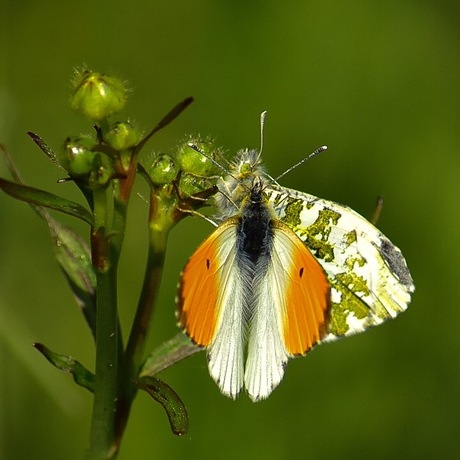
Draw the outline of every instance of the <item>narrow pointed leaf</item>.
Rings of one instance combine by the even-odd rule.
[[[80,386],[94,393],[94,374],[85,368],[80,362],[69,356],[63,355],[53,352],[41,343],[34,343],[33,346],[44,355],[47,360],[57,368],[72,375],[75,382]]]
[[[158,347],[152,351],[150,355],[146,359],[142,367],[139,375],[140,377],[149,376],[154,376],[165,369],[193,354],[203,350],[203,349],[192,343],[190,339],[183,333],[179,333],[171,339],[163,343]]]
[[[193,97],[188,97],[180,102],[163,117],[157,125],[156,130],[161,129],[169,124],[183,112],[193,101]]]
[[[53,249],[56,259],[66,278],[84,317],[95,340],[96,334],[96,276],[87,244],[83,238],[73,230],[65,225],[60,223],[52,218],[48,213],[43,216],[47,223],[54,243]]]
[[[154,377],[144,377],[135,382],[138,387],[146,392],[156,401],[162,405],[165,410],[169,420],[172,432],[176,435],[181,436],[188,432],[189,424],[188,414],[185,405],[174,390],[164,382]]]
[[[90,257],[89,250],[85,241],[80,235],[65,225],[53,219],[46,209],[40,206],[34,204],[30,204],[33,210],[47,223],[51,237],[54,243],[53,249],[57,260],[72,290],[78,304],[90,328],[95,339],[96,309],[96,300],[95,296],[96,278]],[[5,159],[9,170],[16,182],[22,184],[22,178],[8,151],[0,144],[0,151]]]
[[[80,219],[92,225],[93,219],[89,211],[77,203],[42,190],[27,186],[0,178],[0,188],[6,193],[15,198],[30,204],[41,206],[56,210]]]
[[[0,145],[0,150],[6,162],[8,168],[15,182],[24,185],[24,182],[19,171],[12,158],[8,150],[2,145]],[[46,213],[45,209],[38,206],[34,204],[29,203],[31,207],[39,216],[43,218],[45,213]]]
[[[189,97],[182,101],[170,110],[151,131],[138,143],[135,149],[136,153],[140,151],[147,141],[157,132],[169,124],[183,112],[193,101],[193,97]]]
[[[62,170],[65,171],[65,169],[60,165],[56,154],[45,142],[41,137],[34,133],[30,131],[26,133],[28,134],[28,135],[33,141],[52,162]]]

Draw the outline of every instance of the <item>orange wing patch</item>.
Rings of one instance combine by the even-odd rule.
[[[179,320],[188,335],[197,345],[208,346],[212,341],[215,335],[216,317],[216,308],[218,292],[218,278],[212,275],[215,271],[216,255],[215,238],[213,233],[198,249],[189,260],[182,274],[179,296]]]
[[[286,300],[286,313],[284,323],[284,339],[287,353],[294,355],[301,355],[306,353],[326,335],[326,327],[330,312],[330,288],[328,280],[322,267],[301,240],[290,230],[289,237],[292,243],[292,263],[290,267],[286,267],[289,272],[287,279]]]
[[[212,343],[217,332],[218,318],[221,306],[219,302],[221,287],[221,281],[218,273],[223,263],[221,249],[229,235],[230,227],[234,227],[234,222],[229,222],[220,226],[202,243],[189,260],[183,271],[179,291],[179,310],[178,319],[188,336],[198,345],[206,347]]]

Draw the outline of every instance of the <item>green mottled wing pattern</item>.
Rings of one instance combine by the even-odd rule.
[[[323,267],[331,284],[331,316],[328,334],[323,341],[328,341],[361,332],[386,320],[395,317],[407,308],[414,290],[414,285],[406,263],[399,249],[367,220],[348,207],[304,193],[278,186],[270,185],[265,190],[267,197],[277,216],[293,230],[305,243]]]

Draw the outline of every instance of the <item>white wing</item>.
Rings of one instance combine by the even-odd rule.
[[[218,385],[222,393],[234,399],[237,397],[243,385],[244,367],[244,332],[245,324],[243,311],[245,290],[236,263],[236,226],[231,220],[222,225],[225,229],[218,240],[218,251],[216,260],[217,268],[216,278],[220,280],[217,299],[218,313],[216,321],[216,334],[214,339],[207,349],[208,366],[210,374]]]
[[[281,187],[270,187],[265,190],[278,217],[291,228],[305,243],[315,256],[326,272],[331,283],[331,292],[332,306],[328,340],[361,332],[371,326],[379,324],[385,320],[396,316],[407,308],[414,288],[413,282],[405,261],[399,249],[390,242],[383,234],[364,218],[348,207],[304,193]]]
[[[245,292],[242,278],[236,265],[236,219],[230,219],[215,230],[200,246],[191,257],[183,270],[178,297],[179,310],[178,315],[180,324],[195,343],[207,348],[208,365],[210,374],[225,395],[235,399],[243,386],[244,366],[244,318],[243,309]]]
[[[265,276],[254,280],[254,290],[255,296],[253,308],[253,315],[250,320],[248,344],[248,351],[245,369],[245,386],[251,400],[256,401],[267,398],[272,391],[282,380],[285,366],[289,356],[284,347],[283,334],[283,320],[286,307],[283,291],[287,276],[286,272],[275,255],[273,255],[272,261],[269,265]]]
[[[254,401],[266,398],[282,380],[288,357],[305,354],[325,336],[330,304],[329,284],[323,269],[303,243],[290,228],[278,221],[274,223],[274,233],[271,250],[263,264],[262,270],[257,270],[253,284],[254,299],[251,306],[252,315],[249,321],[248,355],[245,370],[245,384],[249,397]]]

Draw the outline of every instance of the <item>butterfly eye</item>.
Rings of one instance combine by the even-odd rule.
[[[253,171],[252,165],[249,163],[243,163],[240,168],[240,173],[244,178],[251,175]]]

